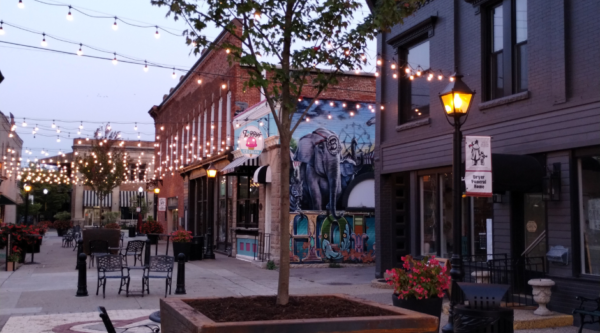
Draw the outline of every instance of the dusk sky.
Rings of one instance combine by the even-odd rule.
[[[4,35],[0,35],[0,70],[6,79],[0,85],[0,110],[7,116],[12,113],[18,126],[17,132],[23,140],[23,157],[32,159],[45,157],[41,154],[42,148],[51,155],[71,151],[72,138],[90,136],[97,127],[110,122],[112,128],[121,131],[124,139],[137,140],[139,131],[142,140],[153,140],[154,134],[152,119],[147,112],[154,105],[160,104],[163,95],[177,84],[179,76],[186,73],[177,71],[177,79],[172,78],[173,69],[151,68],[144,73],[143,66],[123,63],[113,65],[111,60],[102,60],[57,53],[2,43],[7,42],[42,48],[42,33],[46,33],[47,49],[74,52],[78,50],[80,46],[58,41],[50,36],[84,44],[82,50],[85,54],[113,59],[115,51],[119,60],[126,60],[118,54],[188,70],[198,58],[191,53],[192,48],[186,45],[184,37],[172,35],[160,30],[160,38],[155,38],[155,28],[137,28],[119,22],[117,31],[112,29],[114,19],[90,18],[72,9],[73,21],[67,20],[68,7],[47,5],[33,0],[23,0],[24,9],[17,8],[18,0],[0,0],[0,20],[4,21]],[[68,3],[51,0],[42,0],[47,3],[70,5],[92,15],[118,17],[133,24],[159,26],[179,35],[186,27],[184,23],[165,17],[166,9],[152,6],[149,0],[114,0],[92,1],[74,0]],[[211,40],[221,31],[213,28],[205,31]],[[373,40],[369,57],[374,60],[376,42]],[[105,53],[92,50],[87,45],[111,52]],[[53,121],[62,130],[59,135],[52,126]],[[81,121],[84,127],[82,134],[76,135]],[[39,33],[32,33],[16,29],[13,25]],[[39,130],[34,138],[32,131],[37,123]],[[28,127],[21,127],[25,117]],[[134,122],[138,122],[138,131],[134,130]],[[26,149],[32,151],[32,155],[26,155]],[[57,143],[57,134],[62,138]]]

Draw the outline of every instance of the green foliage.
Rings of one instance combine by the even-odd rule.
[[[137,207],[141,207],[141,212],[143,218],[147,216],[149,209],[148,204],[145,199],[141,199],[141,206],[139,204],[138,201],[137,195],[132,195],[130,199],[130,204],[129,208],[131,212],[134,212],[136,219],[137,217]]]
[[[27,214],[29,218],[33,217],[37,216],[37,215],[43,207],[42,208],[42,204],[38,203],[34,203],[34,204],[29,203],[28,207],[27,208]],[[25,215],[26,208],[26,204],[19,204],[17,207],[17,212],[19,215],[24,217]]]
[[[19,186],[22,190],[24,183],[30,184],[31,188],[29,194],[33,196],[36,204],[42,205],[34,215],[40,214],[42,219],[50,220],[57,212],[70,207],[70,198],[69,193],[71,186],[68,181],[68,176],[66,183],[64,180],[66,174],[55,170],[42,168],[38,166],[32,166],[24,170],[22,176],[22,180]],[[52,180],[57,175],[63,175],[56,178],[62,178],[61,184],[55,181],[49,182],[45,181],[49,176]],[[25,197],[25,191],[21,190],[22,196]],[[32,216],[31,210],[31,204],[29,210],[29,215]],[[47,190],[45,195],[43,189]],[[24,215],[24,207],[22,212]],[[21,214],[21,209],[18,213]]]
[[[274,261],[270,260],[267,262],[266,269],[269,270],[275,270],[277,267]]]
[[[290,149],[294,152],[296,151],[298,146],[297,145],[297,140],[292,137],[290,140]]]
[[[120,215],[120,212],[114,212],[106,211],[108,212],[104,212],[102,215],[104,218],[104,222],[108,224],[109,223],[116,223],[116,222]]]
[[[71,219],[71,215],[70,212],[64,211],[62,212],[60,212],[54,215],[54,218],[58,220],[59,221],[68,221]]]

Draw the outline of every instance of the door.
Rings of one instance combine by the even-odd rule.
[[[228,205],[227,201],[228,195],[228,184],[226,176],[220,176],[217,180],[218,190],[217,231],[217,249],[225,252],[227,245],[227,211]]]
[[[546,230],[546,211],[545,202],[542,198],[542,194],[525,194],[524,199],[524,223],[523,227],[524,239],[524,251],[528,251],[527,257],[544,257],[547,252],[546,237],[543,235]]]

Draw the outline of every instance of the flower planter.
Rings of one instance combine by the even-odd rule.
[[[160,300],[160,309],[162,332],[167,333],[209,332],[214,333],[236,332],[241,333],[286,332],[359,332],[364,333],[368,332],[377,333],[408,332],[435,332],[439,322],[435,317],[400,308],[354,298],[344,295],[320,295],[318,296],[300,296],[304,297],[335,297],[357,303],[353,308],[360,308],[368,306],[378,308],[383,312],[389,312],[394,313],[389,315],[366,317],[349,317],[302,319],[290,319],[230,322],[216,322],[201,313],[188,304],[192,299],[165,298]]]
[[[150,244],[153,245],[154,245],[158,244],[158,240],[159,236],[157,235],[147,235],[147,238],[150,240]]]
[[[551,289],[555,284],[554,280],[548,279],[532,279],[528,281],[528,284],[532,286],[532,292],[534,300],[540,306],[533,313],[540,316],[545,316],[553,314],[546,306],[550,301],[552,292]]]
[[[180,253],[184,253],[187,262],[190,258],[191,247],[191,243],[187,242],[174,242],[172,243],[173,247],[173,253],[176,259],[179,254]]]
[[[65,235],[68,230],[69,229],[56,229],[58,236],[62,237],[63,236]]]
[[[437,317],[439,321],[441,315],[442,309],[443,298],[435,297],[420,300],[413,297],[406,299],[398,299],[398,294],[393,294],[392,297],[393,304],[394,306],[418,312],[426,314]]]
[[[19,264],[15,262],[9,262],[11,261],[7,262],[7,271],[16,271],[19,266]]]

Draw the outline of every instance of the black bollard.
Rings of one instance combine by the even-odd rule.
[[[150,262],[150,257],[151,253],[150,248],[150,241],[148,238],[145,243],[145,257],[144,264],[145,266],[149,266]]]
[[[213,251],[213,239],[211,231],[211,229],[209,226],[209,231],[207,235],[206,236],[206,251],[204,254],[203,258],[206,259],[215,259],[215,255]]]
[[[182,253],[180,253],[177,258],[178,262],[177,277],[177,284],[175,294],[178,295],[186,294],[185,285],[185,255]]]
[[[84,253],[80,253],[78,256],[78,283],[76,296],[79,297],[88,296],[87,285],[87,281],[86,272],[87,274],[86,261],[87,255]]]
[[[83,240],[81,239],[80,238],[77,242],[77,251],[76,270],[79,269],[79,257],[82,252],[83,254]]]

